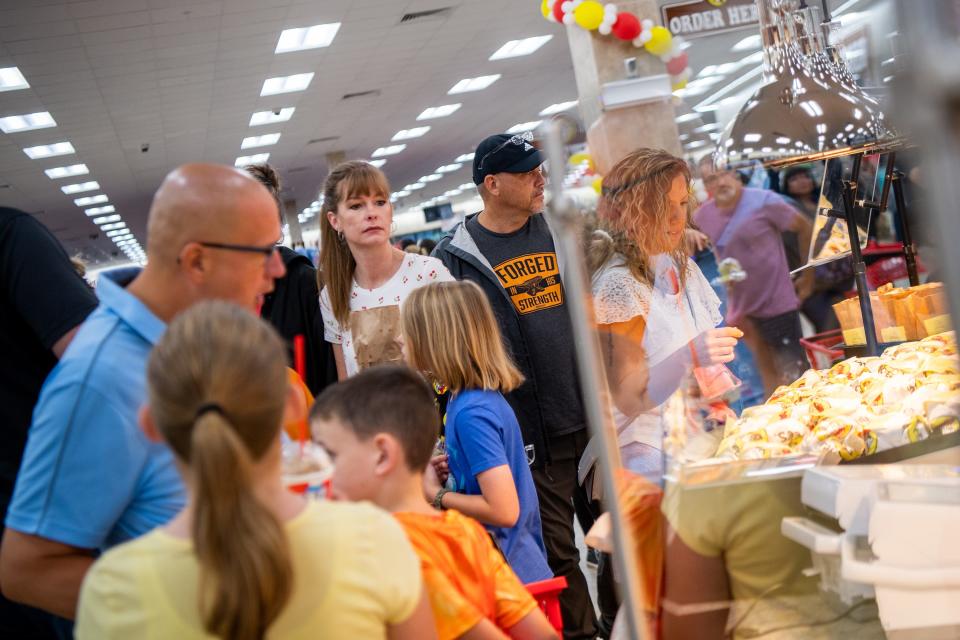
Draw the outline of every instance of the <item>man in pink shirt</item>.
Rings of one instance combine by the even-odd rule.
[[[806,367],[805,356],[799,342],[801,336],[798,292],[811,285],[812,270],[808,270],[794,283],[790,275],[781,234],[791,230],[799,236],[801,255],[807,255],[812,231],[810,222],[775,193],[759,189],[745,188],[735,171],[717,171],[709,157],[700,161],[701,176],[711,197],[694,215],[694,221],[712,241],[718,261],[734,257],[747,274],[746,280],[729,285],[726,323],[741,328],[758,364],[767,396],[779,385],[788,384],[800,376]]]

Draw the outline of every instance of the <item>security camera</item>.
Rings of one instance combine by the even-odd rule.
[[[277,107],[273,108],[272,112],[275,116],[279,116],[281,112],[281,108],[280,107]]]

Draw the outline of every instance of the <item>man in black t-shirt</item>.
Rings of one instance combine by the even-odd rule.
[[[585,578],[579,567],[579,553],[574,539],[574,499],[586,504],[586,496],[577,481],[577,465],[588,439],[582,397],[577,379],[572,327],[553,236],[542,214],[545,182],[540,167],[542,160],[529,134],[513,136],[502,134],[489,137],[479,144],[474,157],[473,178],[485,205],[483,211],[469,217],[440,242],[432,255],[441,259],[455,278],[475,281],[488,295],[509,352],[526,379],[523,385],[506,396],[519,421],[538,493],[544,538],[549,564],[556,575],[567,577],[568,587],[560,596],[565,638],[593,638],[596,634],[596,621]]]
[[[19,210],[0,207],[0,355],[0,501],[0,534],[24,450],[33,410],[44,381],[66,349],[80,325],[97,305],[96,296],[74,269],[65,251],[55,237],[31,215]],[[0,595],[0,638],[34,638],[55,637],[46,613],[8,601]]]

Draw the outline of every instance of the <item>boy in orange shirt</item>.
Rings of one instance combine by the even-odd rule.
[[[423,473],[431,459],[440,424],[431,390],[417,373],[397,365],[372,368],[325,390],[317,399],[310,416],[313,435],[324,446],[334,461],[332,489],[335,499],[367,500],[391,512],[399,520],[421,560],[423,575],[429,593],[439,639],[488,639],[509,637],[524,640],[558,638],[556,633],[479,523],[457,512],[437,510],[424,500]]]

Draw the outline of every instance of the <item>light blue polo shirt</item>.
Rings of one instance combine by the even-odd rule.
[[[146,366],[149,352],[162,335],[166,325],[140,301],[104,274],[98,281],[99,306],[85,321],[61,360],[45,382],[35,409],[24,456],[5,524],[12,529],[81,548],[104,549],[139,536],[170,520],[185,504],[185,493],[170,450],[165,445],[148,441],[138,422],[138,412],[146,399]]]

